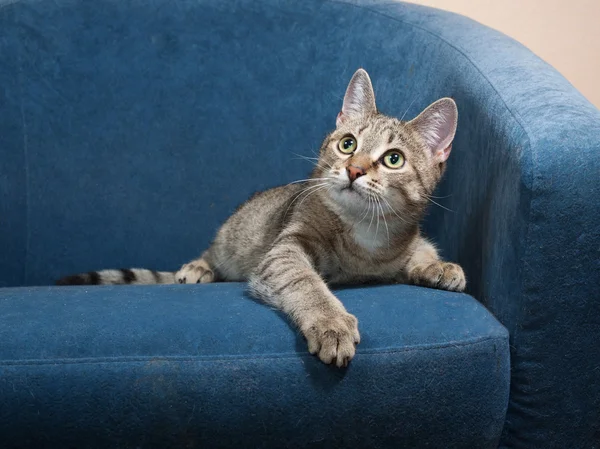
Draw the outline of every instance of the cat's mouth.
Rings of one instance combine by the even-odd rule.
[[[370,194],[367,188],[359,185],[352,185],[348,183],[344,184],[340,183],[337,188],[331,190],[329,194],[334,203],[336,203],[345,213],[355,217],[356,218],[365,213],[366,208],[371,206],[373,200],[370,199]]]
[[[345,195],[356,198],[357,197],[363,198],[365,194],[366,193],[362,191],[363,189],[359,187],[352,184],[348,184],[340,189],[340,194]]]

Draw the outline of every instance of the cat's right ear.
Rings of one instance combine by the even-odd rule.
[[[377,111],[375,101],[375,95],[369,75],[364,69],[360,68],[354,74],[347,88],[342,106],[342,110],[338,114],[336,122],[337,126],[344,122],[347,118],[353,118],[375,114]]]
[[[453,140],[456,132],[457,127],[458,113],[456,103],[450,98],[442,98],[429,106],[425,110],[409,123],[420,135],[425,143],[429,148],[436,162],[443,162],[447,160],[450,154]]]

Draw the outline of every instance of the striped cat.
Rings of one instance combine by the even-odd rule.
[[[329,289],[328,284],[389,283],[407,283],[462,292],[467,281],[459,265],[442,261],[433,245],[421,235],[419,225],[431,195],[443,174],[457,126],[457,109],[453,100],[446,98],[436,101],[414,119],[407,122],[381,114],[376,110],[375,97],[369,75],[360,68],[349,83],[335,129],[324,139],[317,162],[310,179],[259,193],[242,205],[220,228],[213,243],[199,258],[184,265],[175,273],[135,269],[107,270],[66,277],[57,282],[62,285],[98,284],[208,283],[218,281],[248,281],[253,295],[285,312],[306,337],[309,351],[326,363],[345,367],[355,354],[355,346],[360,340],[357,321]]]

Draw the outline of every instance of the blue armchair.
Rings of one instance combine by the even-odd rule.
[[[0,2],[0,350],[0,447],[175,447],[572,448],[600,448],[600,274],[599,245],[600,114],[564,78],[519,43],[463,17],[429,8],[377,0],[155,0],[144,3],[130,0],[25,0]],[[122,265],[172,271],[204,250],[220,223],[252,192],[305,177],[311,167],[297,155],[309,157],[334,123],[348,79],[360,65],[370,71],[381,111],[410,119],[435,99],[452,95],[459,107],[459,126],[446,176],[424,226],[447,259],[461,263],[468,277],[468,295],[402,285],[341,289],[336,293],[358,319],[363,339],[348,370],[330,368],[308,354],[304,342],[283,316],[246,296],[240,284],[92,287],[50,287],[61,275]]]

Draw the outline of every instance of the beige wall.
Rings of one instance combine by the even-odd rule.
[[[518,40],[557,69],[581,92],[600,109],[600,0],[407,0],[420,4],[444,9],[465,15],[479,22],[496,29]]]

